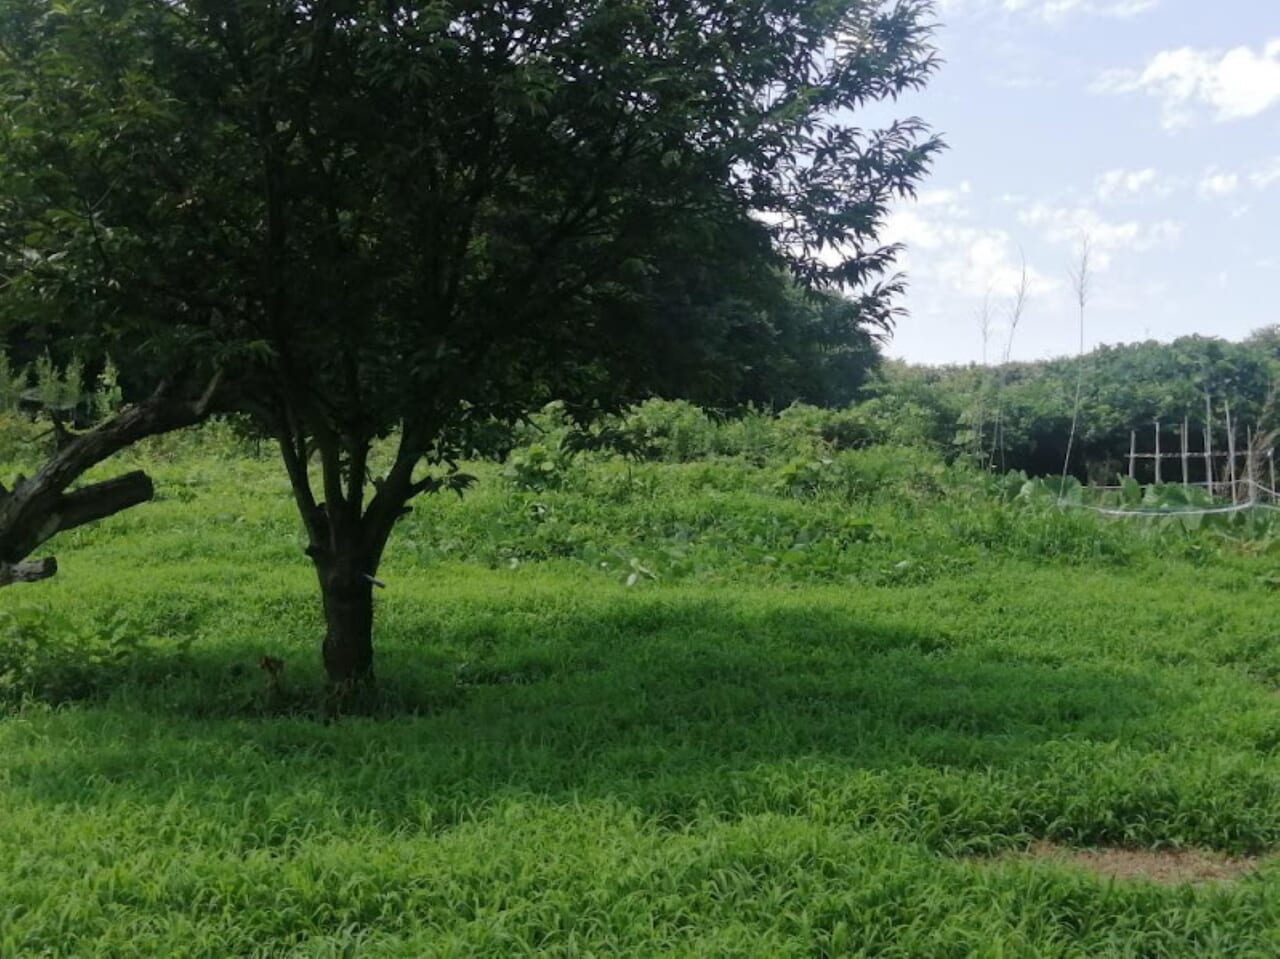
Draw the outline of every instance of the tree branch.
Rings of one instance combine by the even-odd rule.
[[[15,564],[0,562],[0,588],[19,582],[33,582],[52,577],[57,571],[57,562],[53,557],[40,560]]]
[[[57,565],[22,564],[32,551],[56,534],[148,501],[155,493],[150,479],[140,471],[66,493],[67,487],[91,468],[139,440],[194,425],[208,418],[222,377],[216,373],[196,400],[182,400],[171,395],[172,379],[165,381],[147,401],[127,409],[90,431],[67,436],[55,454],[32,478],[20,478],[11,491],[0,491],[0,564],[6,571],[0,578],[0,586],[32,579],[32,572],[42,572],[41,579],[53,575]]]

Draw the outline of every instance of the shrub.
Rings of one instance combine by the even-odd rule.
[[[948,469],[938,454],[919,447],[883,445],[842,452],[834,459],[840,492],[848,499],[870,499],[880,497],[915,500],[940,494],[949,481]]]
[[[898,500],[915,500],[939,494],[950,481],[948,468],[937,455],[926,450],[908,447],[878,446],[864,449],[844,451],[829,457],[798,457],[779,469],[774,489],[790,495],[815,495],[821,493],[837,496],[849,501],[877,499]]]
[[[108,356],[102,370],[98,375],[94,391],[90,399],[95,419],[105,420],[120,410],[123,404],[123,392],[119,382],[119,370]]]
[[[14,704],[29,699],[58,703],[89,698],[119,685],[123,674],[134,670],[153,653],[151,639],[143,634],[132,618],[119,611],[94,624],[77,623],[42,606],[30,606],[0,611],[0,703]]]
[[[0,412],[0,463],[4,464],[0,472],[0,482],[10,483],[14,477],[10,473],[24,472],[31,473],[36,469],[43,458],[52,448],[52,437],[47,423],[40,423],[16,412]]]
[[[625,419],[625,425],[630,429],[639,431],[651,438],[658,456],[664,460],[674,462],[688,462],[714,453],[716,444],[716,426],[702,409],[686,401],[671,401],[654,399],[634,408]]]
[[[768,411],[750,407],[741,414],[718,424],[713,424],[715,452],[729,456],[741,456],[757,466],[762,466],[786,447],[786,439],[779,430],[779,418]]]
[[[790,461],[779,470],[777,479],[774,485],[775,490],[791,496],[811,496],[834,487],[837,472],[831,459],[815,459],[802,457]]]
[[[540,491],[557,488],[562,485],[571,462],[571,454],[560,450],[553,450],[542,444],[533,444],[510,454],[504,474],[516,488],[528,491]]]
[[[21,398],[27,387],[28,373],[27,368],[15,369],[12,365],[7,355],[0,351],[0,415],[17,412]]]

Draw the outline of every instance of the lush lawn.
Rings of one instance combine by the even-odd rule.
[[[1280,952],[1280,866],[1264,854],[1280,844],[1280,651],[1273,560],[1174,537],[1142,541],[1084,518],[975,507],[944,490],[914,489],[893,498],[806,501],[775,495],[767,472],[740,465],[601,467],[573,490],[517,494],[491,475],[468,501],[430,500],[398,531],[378,609],[380,701],[372,715],[322,721],[316,600],[287,493],[272,462],[209,458],[158,465],[164,500],[60,541],[58,579],[0,593],[9,700],[0,723],[0,955],[657,955],[1271,955]],[[1196,847],[1259,858],[1256,874],[1230,883],[1187,885],[1108,880],[1064,863],[1016,855],[1044,839],[1063,846]],[[264,652],[287,661],[285,694],[268,695],[256,663]],[[16,705],[21,684],[44,698]]]

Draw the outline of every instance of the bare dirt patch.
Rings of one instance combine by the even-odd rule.
[[[1084,869],[1106,879],[1142,880],[1169,885],[1233,882],[1253,874],[1262,862],[1257,857],[1231,857],[1209,851],[1189,849],[1171,850],[1154,850],[1113,848],[1076,849],[1041,841],[1016,857],[1025,860],[1061,863]]]

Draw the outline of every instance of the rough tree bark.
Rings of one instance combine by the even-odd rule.
[[[28,561],[30,555],[53,536],[148,501],[155,494],[152,480],[139,470],[68,492],[67,488],[84,473],[117,452],[149,436],[157,435],[199,423],[208,416],[218,381],[216,376],[197,400],[174,398],[165,384],[148,400],[126,409],[87,433],[67,436],[59,449],[32,478],[19,476],[12,491],[0,486],[0,587],[48,578],[58,571],[54,558]]]
[[[357,551],[353,550],[345,555],[315,561],[321,588],[326,626],[326,633],[322,652],[326,673],[332,683],[349,683],[372,679],[373,672],[372,626],[373,622],[372,573],[367,573]]]
[[[311,439],[299,428],[299,418],[291,415],[277,430],[277,437],[308,540],[306,551],[316,569],[327,627],[321,653],[330,685],[344,689],[373,680],[373,587],[384,550],[395,522],[408,511],[408,502],[415,496],[439,485],[433,479],[412,480],[413,469],[421,457],[421,445],[411,436],[403,437],[395,462],[384,476],[374,481],[375,493],[365,504],[368,441],[341,438],[330,429],[315,429]],[[313,455],[318,455],[323,502],[316,497],[309,464]]]
[[[388,519],[373,510],[360,512],[360,490],[353,490],[355,499],[340,494],[330,485],[331,500],[305,508],[304,516],[309,538],[307,553],[314,563],[321,592],[326,629],[322,653],[327,676],[332,685],[343,687],[373,681],[373,590],[380,560],[395,517]],[[301,501],[310,497],[310,486],[300,491],[294,488]]]

